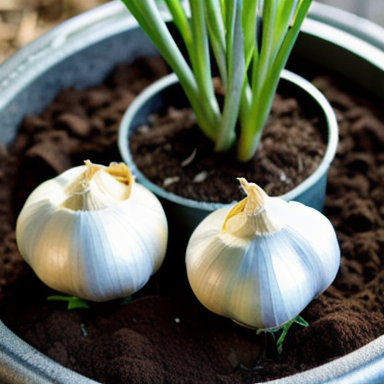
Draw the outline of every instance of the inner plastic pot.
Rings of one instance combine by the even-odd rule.
[[[138,182],[145,186],[160,198],[170,223],[170,228],[174,227],[178,234],[184,233],[187,239],[191,233],[202,220],[210,213],[217,209],[223,208],[224,204],[196,201],[179,196],[169,192],[150,181],[137,167],[129,149],[129,136],[140,126],[150,124],[149,120],[151,115],[165,110],[170,106],[177,108],[189,107],[189,103],[175,74],[171,74],[155,82],[140,94],[132,103],[127,110],[120,125],[118,142],[121,155],[136,177]],[[327,148],[324,157],[319,166],[313,174],[293,189],[280,197],[288,201],[295,200],[320,211],[323,211],[327,180],[327,172],[336,152],[338,140],[338,127],[334,112],[326,98],[309,81],[289,71],[283,70],[278,88],[279,93],[296,97],[303,110],[320,121],[318,125],[327,141]]]
[[[10,144],[24,115],[41,112],[58,91],[63,87],[72,86],[82,88],[100,83],[118,62],[132,62],[136,57],[152,55],[157,51],[137,27],[136,23],[127,13],[123,5],[116,0],[73,19],[56,28],[21,50],[0,67],[0,141],[3,148]],[[287,67],[293,67],[298,74],[306,74],[307,65],[316,64],[336,75],[340,75],[355,85],[384,101],[384,30],[370,22],[329,6],[313,3]],[[95,382],[62,366],[43,355],[19,338],[0,321],[0,382],[4,384],[90,384]],[[285,384],[346,383],[355,384],[384,382],[384,337],[382,336],[355,352],[314,369],[269,383]]]

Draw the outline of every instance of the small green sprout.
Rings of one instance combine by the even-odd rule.
[[[67,308],[68,310],[80,308],[84,308],[88,309],[90,308],[86,301],[77,297],[73,296],[72,296],[55,295],[47,297],[47,300],[68,301],[68,306]]]
[[[285,324],[275,328],[263,330],[262,329],[257,331],[257,335],[263,332],[266,333],[270,333],[273,337],[274,341],[275,339],[275,334],[281,331],[281,333],[279,337],[276,342],[276,346],[277,350],[279,356],[281,356],[283,349],[283,343],[286,337],[291,326],[295,323],[296,323],[306,328],[309,324],[300,316],[296,317]]]
[[[176,74],[189,100],[201,130],[214,142],[216,152],[226,152],[236,143],[237,159],[245,162],[252,158],[258,146],[262,132],[270,111],[281,73],[288,59],[312,1],[308,0],[194,0],[185,1],[175,0],[164,0],[176,26],[180,33],[187,49],[190,65],[184,57],[164,22],[160,9],[155,0],[122,0],[142,28],[155,44],[161,54]],[[215,95],[212,79],[210,47],[217,65],[221,81],[226,91],[222,110]]]

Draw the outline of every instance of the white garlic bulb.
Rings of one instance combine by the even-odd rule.
[[[38,276],[46,285],[58,291],[93,301],[105,301],[128,296],[140,289],[158,269],[163,261],[166,251],[168,232],[166,217],[160,202],[149,190],[135,182],[127,166],[122,163],[111,163],[109,167],[93,164],[86,160],[85,165],[70,169],[53,179],[46,181],[36,188],[28,198],[17,220],[16,231],[17,244],[22,255]]]
[[[334,229],[328,219],[319,212],[298,202],[287,202],[277,197],[269,197],[260,187],[243,179],[239,179],[247,197],[232,207],[219,209],[210,214],[196,229],[190,239],[186,253],[186,264],[188,277],[191,287],[199,301],[207,308],[215,313],[232,319],[246,326],[261,329],[268,329],[280,326],[295,318],[312,300],[323,292],[334,280],[340,264],[340,250]]]

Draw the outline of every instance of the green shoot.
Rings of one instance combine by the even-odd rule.
[[[298,316],[281,326],[269,329],[261,329],[257,331],[257,335],[263,332],[266,333],[270,333],[273,337],[275,341],[275,334],[279,332],[281,332],[280,336],[279,337],[276,342],[276,346],[277,350],[279,356],[281,356],[283,349],[283,343],[286,337],[291,326],[295,323],[296,323],[306,328],[309,324],[300,316]]]
[[[121,299],[121,303],[119,304],[124,305],[131,303],[132,301],[132,296],[127,296]]]
[[[68,301],[68,306],[67,308],[68,310],[80,308],[84,308],[88,309],[90,308],[86,301],[77,297],[72,296],[68,296],[54,295],[55,296],[51,296],[47,297],[47,300]]]
[[[202,130],[215,144],[215,152],[225,152],[237,143],[237,159],[245,162],[252,158],[258,146],[261,135],[270,111],[281,73],[286,64],[309,8],[313,0],[191,0],[187,1],[169,0],[164,1],[185,44],[190,64],[185,59],[169,31],[155,0],[122,0],[142,28],[155,44],[163,57],[177,75],[195,113],[197,122]],[[223,108],[220,108],[214,92],[212,80],[210,48],[218,68],[221,81],[226,90]]]

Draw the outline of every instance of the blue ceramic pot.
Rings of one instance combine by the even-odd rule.
[[[136,165],[129,149],[129,137],[138,127],[149,124],[148,117],[161,110],[165,110],[167,106],[182,107],[188,106],[188,102],[175,74],[171,74],[157,81],[141,93],[132,103],[125,113],[120,126],[118,142],[121,156],[136,176],[138,182],[144,185],[159,197],[163,205],[170,223],[170,229],[175,228],[179,234],[183,232],[187,238],[196,226],[211,212],[224,206],[223,204],[196,201],[185,198],[166,191],[149,180]],[[318,210],[322,211],[324,204],[327,180],[327,174],[329,166],[335,155],[338,141],[338,127],[335,115],[329,103],[319,90],[308,81],[302,77],[284,69],[281,76],[279,87],[286,94],[294,95],[299,100],[301,105],[305,105],[319,120],[322,133],[328,140],[325,155],[316,171],[300,184],[281,197],[286,200],[295,200]]]

